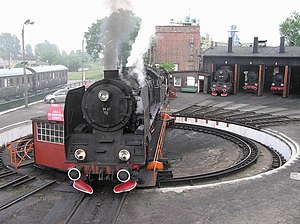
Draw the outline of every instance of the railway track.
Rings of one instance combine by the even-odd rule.
[[[170,126],[169,128],[182,129],[191,131],[202,132],[206,134],[211,134],[232,142],[242,149],[242,155],[241,160],[229,167],[211,172],[203,173],[187,176],[176,177],[174,178],[168,174],[168,171],[161,172],[158,178],[157,182],[157,186],[162,187],[172,185],[190,184],[192,185],[197,182],[204,182],[209,180],[222,178],[237,173],[253,164],[257,161],[259,155],[259,151],[255,143],[251,140],[247,138],[228,132],[216,129],[194,125],[182,124],[177,123]],[[272,155],[272,163],[268,170],[277,168],[281,166],[286,162],[282,156],[277,152],[269,148],[267,148]]]
[[[214,135],[234,143],[238,148],[242,150],[242,155],[239,161],[229,167],[211,172],[199,174],[182,176],[173,178],[168,172],[161,173],[158,177],[157,184],[158,187],[185,185],[191,185],[209,180],[218,180],[236,173],[250,166],[258,160],[259,152],[255,143],[248,139],[231,133],[210,128],[193,125],[181,124],[176,123],[167,128],[180,129]],[[83,220],[83,222],[91,222],[116,223],[120,212],[127,196],[127,193],[120,195],[112,194],[111,189],[107,190],[97,186],[97,189],[91,197],[84,194],[75,196],[78,197],[72,209],[68,209],[64,216],[56,218],[63,223],[72,223],[77,220]],[[57,182],[49,179],[42,181],[34,176],[20,173],[6,167],[0,163],[0,189],[5,190],[0,192],[0,211],[9,208],[31,196],[37,192],[47,189]],[[277,152],[272,151],[273,163],[270,169],[274,169],[280,167],[285,162]],[[215,114],[224,115],[229,113],[223,113],[222,110],[215,110]],[[235,113],[235,116],[243,117],[240,113]],[[1,183],[2,176],[6,181],[6,183]],[[15,190],[22,193],[15,194]],[[55,194],[51,191],[44,191],[53,194]],[[87,213],[86,207],[90,207]],[[0,151],[0,162],[2,156]],[[22,153],[20,156],[24,156]]]
[[[38,173],[25,174],[7,166],[3,163],[2,158],[5,147],[1,147],[0,152],[0,211],[4,210],[15,204],[36,193],[50,186],[56,182],[56,180],[41,180],[37,178]],[[28,141],[23,144],[25,148],[28,143],[32,141],[30,137],[28,137]],[[24,155],[19,154],[18,157],[20,157]],[[25,136],[22,140],[26,140]],[[28,154],[27,157],[32,156]]]
[[[67,217],[62,223],[66,224],[71,223],[78,222],[75,220],[81,220],[82,223],[110,223],[115,224],[118,220],[120,212],[123,206],[128,193],[124,193],[120,195],[114,194],[111,191],[111,189],[105,186],[101,191],[97,190],[94,192],[93,196],[89,196],[85,194],[81,194],[76,203],[70,212]],[[84,209],[88,206],[88,210]]]
[[[261,128],[269,126],[273,126],[287,124],[296,122],[300,122],[300,119],[296,118],[291,118],[287,116],[281,116],[273,115],[269,113],[258,113],[251,111],[244,111],[229,109],[225,109],[218,107],[193,105],[173,114],[175,116],[182,116],[198,118],[203,119],[207,119],[235,123],[256,128]]]

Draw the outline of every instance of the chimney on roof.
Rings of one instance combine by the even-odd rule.
[[[210,48],[213,48],[214,47],[214,43],[215,42],[211,41],[211,45]]]
[[[258,37],[254,37],[253,49],[253,53],[258,53]]]
[[[232,37],[229,37],[228,40],[228,53],[232,53],[233,51],[233,44]]]
[[[280,38],[280,42],[279,53],[285,53],[285,37],[283,36],[281,37]]]

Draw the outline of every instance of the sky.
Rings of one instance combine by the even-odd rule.
[[[209,34],[213,41],[222,41],[227,42],[228,35],[231,25],[236,25],[241,42],[249,43],[253,42],[253,39],[256,35],[261,40],[267,40],[267,46],[278,46],[280,42],[279,24],[283,22],[294,11],[300,12],[300,0],[294,0],[277,1],[257,0],[245,1],[237,0],[210,0],[206,1],[200,0],[91,0],[53,0],[49,1],[41,0],[5,0],[1,2],[0,27],[0,33],[10,33],[17,36],[21,42],[21,35],[23,24],[27,19],[34,21],[34,25],[27,25],[24,27],[25,35],[25,45],[30,44],[33,48],[36,44],[41,43],[47,40],[51,43],[57,45],[60,51],[65,50],[68,54],[72,50],[77,50],[81,49],[84,33],[87,32],[89,27],[99,19],[109,15],[113,11],[111,3],[115,3],[133,11],[147,26],[148,31],[154,33],[155,29],[155,25],[167,25],[172,17],[176,21],[184,20],[187,15],[199,21],[201,37]]]

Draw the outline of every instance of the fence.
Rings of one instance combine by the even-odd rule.
[[[45,96],[54,92],[63,87],[58,87],[54,89],[44,89],[43,91],[29,94],[28,97],[28,103],[31,103],[39,101],[44,99]],[[21,97],[17,99],[13,99],[2,103],[0,103],[0,112],[18,107],[23,106],[25,102],[25,101],[24,97]],[[78,87],[82,85],[82,82],[80,81],[75,81],[67,84],[65,87],[70,88],[74,88]],[[84,84],[86,85],[91,83],[95,81],[93,80],[89,80]]]

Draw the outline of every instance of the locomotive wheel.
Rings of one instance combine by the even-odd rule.
[[[49,103],[50,101],[50,104],[55,104],[56,102],[56,100],[54,99],[50,99]]]

